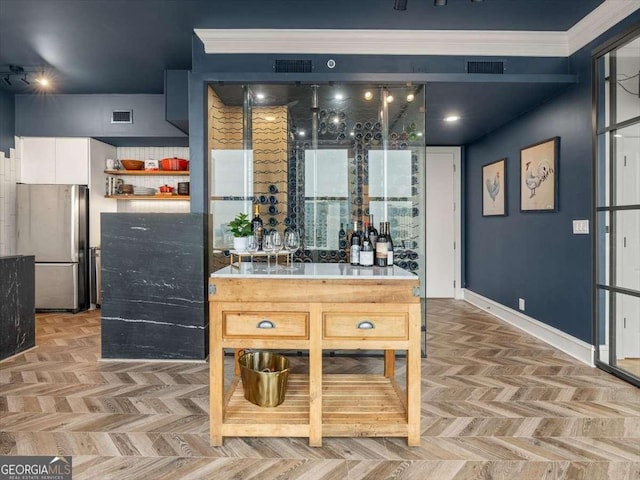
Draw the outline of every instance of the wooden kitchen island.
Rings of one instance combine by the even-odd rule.
[[[212,274],[209,280],[210,330],[210,444],[220,446],[226,436],[277,437],[308,437],[310,446],[321,446],[323,437],[344,437],[375,436],[406,437],[410,447],[420,444],[420,310],[419,281],[416,276],[398,267],[353,267],[347,264],[295,263],[292,271],[280,266],[274,271],[267,271],[264,264],[241,263],[240,268],[226,267]],[[235,378],[227,389],[224,385],[224,349],[292,349],[309,351],[308,374],[291,374],[284,403],[274,408],[259,407],[245,400],[236,362]],[[343,349],[384,350],[384,375],[323,374],[323,350],[339,350]],[[394,376],[396,350],[406,351],[406,386],[399,385]]]

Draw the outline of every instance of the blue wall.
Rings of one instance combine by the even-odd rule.
[[[179,145],[188,146],[188,136],[165,120],[165,103],[163,95],[149,94],[118,94],[38,95],[16,95],[15,132],[19,136],[72,137],[91,137],[104,140],[114,145]],[[133,110],[133,124],[111,124],[111,114],[112,110]]]
[[[592,272],[593,268],[591,235],[572,235],[572,219],[589,219],[592,228],[592,145],[591,50],[640,19],[639,11],[572,56],[570,60],[572,72],[578,74],[580,82],[561,95],[466,148],[465,210],[465,288],[517,310],[519,297],[526,300],[526,314],[589,343],[592,339]],[[520,213],[520,148],[530,145],[554,136],[560,136],[560,149],[558,169],[558,213]],[[507,189],[508,215],[504,217],[482,217],[482,188],[481,181],[482,165],[507,157]]]
[[[0,151],[3,151],[8,158],[10,148],[14,148],[15,124],[15,108],[14,95],[4,91],[0,91]]]

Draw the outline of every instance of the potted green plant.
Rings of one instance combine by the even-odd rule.
[[[246,251],[247,247],[247,240],[250,235],[252,235],[252,226],[247,214],[243,213],[239,213],[228,225],[229,229],[233,236],[233,248],[237,251]]]

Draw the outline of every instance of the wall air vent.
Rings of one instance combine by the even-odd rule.
[[[133,124],[132,114],[132,110],[116,110],[112,111],[111,118],[111,124]]]
[[[311,73],[313,69],[313,65],[311,60],[275,60],[274,67],[274,71],[277,73]]]
[[[503,74],[505,69],[503,61],[467,61],[466,65],[466,69],[467,73],[472,74]]]

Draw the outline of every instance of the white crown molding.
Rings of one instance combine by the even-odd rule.
[[[194,29],[196,35],[202,40],[207,54],[221,54],[225,53],[240,54],[250,53],[269,54],[317,54],[394,55],[461,55],[492,56],[496,55],[562,57],[567,55],[566,32],[494,31],[422,30],[363,30],[307,29]]]
[[[633,13],[640,8],[640,1],[636,0],[607,0],[591,12],[575,25],[567,32],[568,50],[569,55],[574,53],[595,39],[625,18]]]
[[[439,55],[496,56],[566,57],[578,50],[624,18],[640,8],[640,0],[606,0],[602,4],[568,31],[499,31],[477,30],[364,30],[338,29],[194,29],[195,34],[202,40],[206,54],[316,54],[393,55]]]
[[[506,322],[541,340],[590,366],[594,366],[594,350],[593,346],[560,330],[546,324],[474,292],[464,288],[464,300],[497,318]]]

